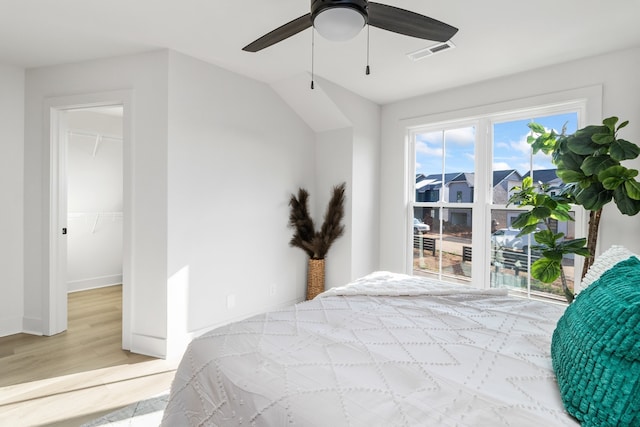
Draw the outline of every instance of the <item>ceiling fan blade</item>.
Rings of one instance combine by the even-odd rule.
[[[418,38],[442,42],[448,41],[458,30],[458,29],[435,19],[403,9],[378,3],[368,2],[368,8],[369,24],[375,27],[405,35]]]
[[[242,50],[249,52],[256,52],[277,43],[298,33],[312,26],[311,15],[312,14],[308,13],[283,25],[261,37],[243,48]]]

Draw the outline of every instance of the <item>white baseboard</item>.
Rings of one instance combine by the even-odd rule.
[[[29,334],[38,335],[43,335],[42,319],[24,317],[22,320],[22,332]]]
[[[163,338],[149,336],[133,333],[131,339],[130,351],[134,353],[165,359],[166,355],[167,340]]]
[[[22,328],[23,326],[23,322],[21,317],[14,317],[10,318],[6,318],[0,319],[0,337],[12,335],[23,332]]]
[[[116,275],[112,275],[90,278],[79,280],[71,281],[67,283],[67,290],[69,293],[93,289],[115,285],[122,283],[122,274],[118,274]]]

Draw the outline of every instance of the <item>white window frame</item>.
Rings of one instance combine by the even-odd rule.
[[[493,123],[571,112],[577,112],[579,129],[587,124],[600,123],[602,119],[602,85],[601,85],[516,100],[474,108],[404,120],[401,124],[405,130],[407,160],[406,165],[407,178],[406,197],[407,224],[413,224],[414,207],[422,207],[425,203],[415,202],[415,155],[415,134],[474,126],[476,130],[475,157],[475,191],[473,203],[456,203],[456,207],[471,208],[473,217],[472,226],[474,230],[482,230],[482,233],[474,233],[472,244],[472,285],[479,288],[490,288],[490,272],[488,256],[490,249],[489,233],[484,232],[490,229],[491,210],[505,208],[507,206],[492,204],[492,188],[491,184],[493,148]],[[582,208],[575,205],[576,219],[576,237],[585,237],[587,228],[586,217]],[[576,257],[574,282],[576,290],[580,290],[580,276],[582,257]],[[406,273],[413,274],[413,251],[409,249],[406,261]],[[413,248],[413,229],[409,226],[406,231],[406,248]],[[439,207],[443,200],[437,203],[427,203],[432,207]],[[446,280],[440,273],[439,278]]]

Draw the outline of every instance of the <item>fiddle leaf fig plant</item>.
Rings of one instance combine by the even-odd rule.
[[[600,124],[587,126],[567,136],[565,127],[559,135],[555,130],[548,130],[538,123],[528,123],[531,133],[526,141],[531,145],[533,154],[540,152],[551,155],[558,176],[565,184],[560,188],[553,188],[540,184],[535,187],[529,177],[524,179],[522,187],[515,187],[516,192],[508,202],[532,207],[531,211],[520,214],[513,226],[521,229],[520,236],[536,230],[537,224],[547,224],[546,220],[550,218],[565,221],[561,217],[569,212],[570,203],[583,206],[589,213],[589,226],[586,244],[581,244],[582,239],[563,241],[558,234],[538,232],[533,234],[544,257],[532,264],[532,276],[544,282],[554,281],[560,274],[564,278],[561,267],[559,274],[557,269],[561,262],[560,252],[585,256],[582,278],[593,262],[602,210],[605,205],[613,201],[622,214],[632,216],[640,212],[640,183],[636,180],[638,170],[628,168],[620,163],[626,160],[634,159],[640,155],[640,146],[618,137],[619,130],[627,126],[629,121],[618,124],[618,117],[609,117]],[[563,289],[567,286],[563,279]],[[573,295],[567,297],[571,302]]]
[[[510,197],[508,204],[516,204],[522,207],[529,206],[530,210],[521,213],[511,225],[515,228],[521,229],[518,237],[532,233],[536,244],[531,246],[530,251],[542,255],[531,264],[531,276],[545,283],[550,283],[560,277],[563,293],[570,303],[573,299],[573,294],[568,286],[562,265],[563,255],[574,254],[588,257],[589,251],[585,246],[586,238],[564,240],[564,233],[554,233],[550,226],[550,220],[563,221],[574,221],[569,212],[570,208],[571,197],[563,192],[557,187],[553,187],[547,184],[540,183],[535,187],[530,176],[523,179],[522,186],[513,187],[514,194]]]

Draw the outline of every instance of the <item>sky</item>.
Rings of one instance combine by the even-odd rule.
[[[475,128],[467,127],[439,132],[424,133],[416,135],[416,172],[426,175],[443,173],[443,152],[447,152],[444,158],[444,172],[474,172],[475,146]],[[526,140],[530,131],[527,125],[531,120],[559,133],[566,123],[567,127],[566,133],[571,134],[577,130],[577,113],[568,113],[499,123],[495,123],[493,131],[494,137],[492,162],[494,171],[501,170],[516,169],[522,174],[529,172],[531,151],[530,147]],[[533,170],[556,168],[552,165],[550,157],[540,153],[533,158]]]

